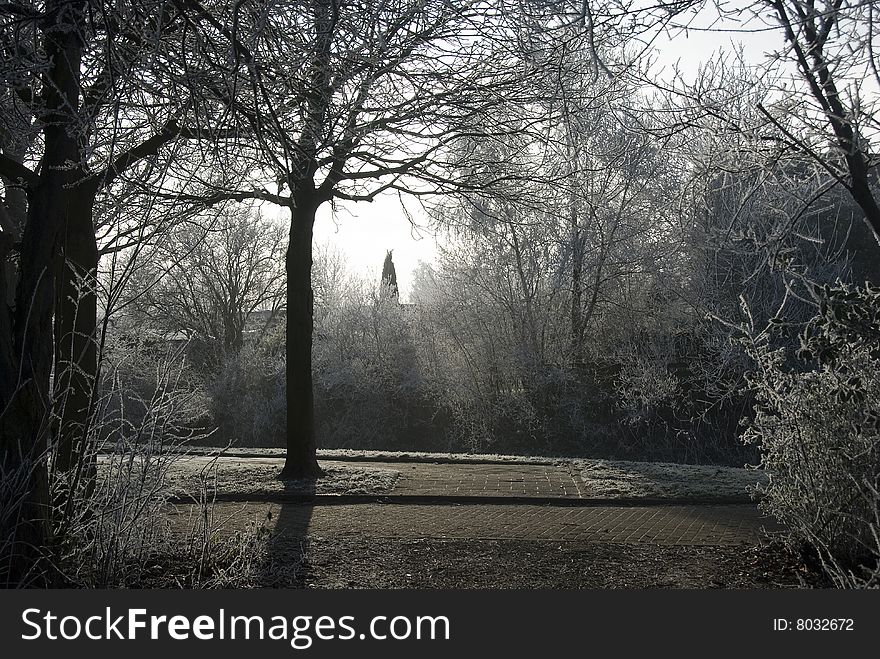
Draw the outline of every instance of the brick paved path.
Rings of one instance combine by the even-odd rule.
[[[220,520],[225,531],[243,527],[254,520],[264,520],[269,527],[298,537],[355,535],[390,538],[440,538],[515,539],[557,541],[592,541],[670,545],[736,545],[756,542],[762,525],[773,526],[751,505],[615,506],[575,507],[524,505],[416,505],[382,504],[309,505],[266,502],[231,503],[216,503],[215,517]]]
[[[319,497],[315,504],[274,501],[217,501],[214,514],[226,532],[272,515],[266,525],[300,537],[354,535],[395,538],[519,539],[557,541],[594,541],[672,545],[735,545],[757,541],[761,527],[775,528],[771,520],[761,517],[754,503],[701,505],[677,503],[617,505],[606,501],[590,503],[590,492],[575,470],[566,464],[459,464],[437,463],[326,461],[327,465],[398,470],[400,476],[383,504],[381,494],[356,503],[330,495]],[[282,465],[278,458],[257,458],[256,462]],[[182,505],[178,509],[181,514],[192,513],[192,506]],[[466,498],[478,497],[485,502],[477,504]],[[419,501],[420,496],[442,500]],[[241,458],[222,458],[237,462]]]

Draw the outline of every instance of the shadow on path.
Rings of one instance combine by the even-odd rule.
[[[316,489],[316,479],[302,479],[291,481],[282,481],[284,488],[284,494],[295,495],[296,502],[284,503],[277,508],[275,515],[270,511],[264,523],[270,534],[260,576],[260,587],[301,588],[306,587],[309,568],[309,527],[312,519]]]

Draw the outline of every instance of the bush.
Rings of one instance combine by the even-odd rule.
[[[286,426],[285,373],[284,358],[266,342],[256,345],[247,345],[237,354],[227,358],[209,384],[210,412],[220,440],[243,446],[268,447],[280,447],[285,445]]]
[[[172,534],[169,522],[171,492],[166,482],[176,463],[185,459],[183,454],[189,442],[206,438],[194,429],[203,415],[204,393],[188,379],[183,350],[151,347],[118,339],[103,346],[104,374],[94,407],[87,444],[77,465],[67,473],[54,469],[49,471],[53,505],[52,515],[53,545],[43,548],[50,585],[101,588],[141,586],[154,570],[167,567],[168,557],[174,555],[186,534]],[[206,564],[216,558],[217,552],[191,550],[186,560],[179,563],[187,568],[185,577],[194,583],[208,583]],[[190,534],[201,542],[207,532],[200,527]],[[201,502],[203,510],[210,510],[210,504],[203,496]]]
[[[267,534],[257,527],[230,539],[223,535],[208,494],[216,477],[215,462],[202,466],[198,489],[191,492],[194,514],[187,520],[172,503],[178,494],[169,475],[188,459],[184,453],[189,442],[207,438],[192,429],[194,414],[199,415],[204,403],[200,390],[191,388],[185,376],[185,361],[179,351],[149,350],[132,342],[121,341],[104,346],[104,370],[84,443],[70,469],[59,469],[55,444],[39,455],[26,457],[9,468],[9,461],[0,462],[0,523],[11,532],[0,541],[0,576],[4,586],[109,588],[160,585],[164,587],[228,587],[254,584]],[[37,477],[45,479],[48,492],[43,512],[46,530],[39,546],[29,547],[24,566],[17,534],[30,525],[26,509],[28,489]]]
[[[334,309],[326,309],[316,326],[316,339],[313,352],[316,430],[318,445],[324,448],[384,449],[389,450],[442,450],[446,449],[434,423],[436,409],[420,370],[414,345],[411,313],[391,295],[383,294],[381,290],[355,291]]]
[[[763,466],[771,475],[762,506],[790,529],[790,542],[819,560],[822,569],[835,584],[843,587],[880,586],[880,462],[880,377],[880,289],[841,286],[816,289],[815,294],[820,303],[819,313],[802,330],[798,351],[776,347],[776,341],[791,332],[792,327],[779,319],[772,319],[770,328],[747,341],[747,348],[758,367],[748,380],[756,393],[756,413],[743,438],[760,446]]]
[[[168,342],[138,331],[127,323],[116,324],[101,347],[102,357],[101,382],[99,394],[96,400],[94,425],[106,449],[120,441],[136,443],[147,440],[157,432],[182,440],[201,433],[209,423],[206,413],[208,401],[201,379],[191,368],[187,356],[187,345]]]

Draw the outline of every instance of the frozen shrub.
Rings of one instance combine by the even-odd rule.
[[[210,412],[219,436],[223,443],[229,442],[245,446],[265,446],[272,447],[284,445],[286,424],[285,377],[284,358],[263,343],[256,345],[247,345],[237,354],[226,358],[217,373],[209,382]]]
[[[208,424],[206,413],[208,401],[201,379],[193,371],[187,357],[187,344],[183,342],[177,344],[159,339],[149,333],[141,332],[127,323],[116,323],[102,346],[101,386],[95,401],[94,431],[98,433],[105,449],[110,450],[119,442],[135,444],[150,441],[155,433],[178,440],[184,440],[200,433]]]
[[[348,289],[336,292],[342,300],[333,308],[325,308],[316,325],[316,337],[313,352],[316,429],[319,445],[325,447],[376,448],[412,450],[425,448],[427,426],[434,413],[417,364],[410,309],[400,303],[391,290],[386,288],[358,287],[352,284]]]
[[[815,290],[820,303],[819,313],[804,326],[797,351],[775,347],[775,341],[793,329],[780,319],[772,319],[770,329],[749,340],[747,347],[758,367],[749,380],[756,393],[756,413],[745,433],[746,441],[760,444],[763,465],[772,476],[762,505],[789,528],[793,542],[811,550],[828,576],[839,586],[877,586],[880,582],[880,494],[880,453],[877,448],[880,431],[880,290],[872,288],[853,288],[843,285]]]

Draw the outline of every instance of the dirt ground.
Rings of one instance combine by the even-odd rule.
[[[346,539],[333,541],[318,540],[310,542],[302,568],[291,583],[288,578],[264,585],[288,587],[327,588],[459,588],[500,589],[515,588],[538,589],[640,588],[752,588],[797,586],[797,578],[788,565],[772,560],[762,551],[712,547],[669,547],[596,543],[563,543],[487,540],[375,540],[369,541]],[[266,576],[275,576],[271,569]]]
[[[312,538],[304,542],[294,538],[273,538],[266,550],[254,556],[246,577],[239,571],[235,581],[219,585],[230,587],[251,587],[327,589],[548,589],[735,588],[795,588],[809,585],[810,577],[777,546],[731,547],[672,547],[590,542],[554,542],[511,540],[407,539],[336,537]],[[198,585],[172,581],[176,561],[166,556],[143,581],[141,587],[174,587]],[[190,566],[178,565],[185,572]]]

